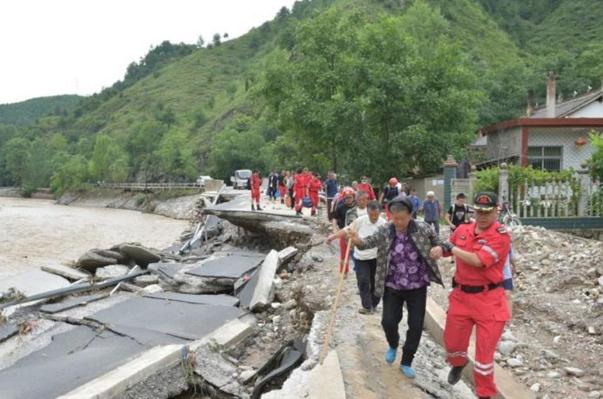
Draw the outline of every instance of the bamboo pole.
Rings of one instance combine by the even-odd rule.
[[[346,253],[345,256],[343,266],[340,271],[339,275],[337,288],[335,297],[330,313],[330,318],[325,333],[323,347],[320,356],[320,364],[322,365],[328,353],[330,340],[334,326],[336,313],[338,307],[345,276],[345,265],[347,265],[349,258],[350,251],[352,244],[352,239],[350,238],[347,243]]]

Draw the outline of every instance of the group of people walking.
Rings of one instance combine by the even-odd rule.
[[[369,192],[348,187],[340,192],[332,213],[334,232],[327,239],[328,243],[340,239],[340,273],[348,274],[349,265],[344,264],[348,241],[353,245],[352,255],[361,301],[360,313],[367,315],[375,313],[379,303],[383,304],[381,322],[388,345],[385,354],[385,361],[390,364],[395,363],[400,342],[398,327],[403,315],[404,304],[408,312],[408,327],[400,358],[400,370],[408,379],[417,377],[412,363],[420,343],[426,309],[427,290],[432,283],[444,285],[437,262],[441,257],[451,257],[456,262],[456,271],[452,283],[444,337],[447,359],[451,367],[448,377],[449,384],[457,384],[468,361],[467,351],[472,330],[476,328],[476,352],[473,372],[478,398],[492,398],[497,392],[494,377],[494,355],[497,343],[511,314],[505,290],[512,288],[507,270],[511,243],[510,232],[498,222],[498,202],[496,194],[488,192],[477,193],[471,207],[465,204],[465,194],[459,194],[445,216],[446,223],[450,226],[451,234],[448,240],[442,240],[439,235],[439,224],[442,208],[432,192],[427,193],[425,201],[417,201],[416,194],[404,187],[399,188],[397,180],[391,178],[379,201],[372,199]],[[416,218],[418,211],[423,211],[425,221]]]

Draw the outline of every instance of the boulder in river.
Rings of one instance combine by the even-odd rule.
[[[115,258],[102,256],[93,250],[90,250],[80,257],[77,263],[77,267],[81,268],[93,273],[95,272],[97,268],[117,263]]]
[[[145,247],[139,244],[132,244],[128,243],[126,244],[122,244],[119,246],[119,250],[122,255],[133,261],[137,264],[142,267],[147,267],[148,264],[157,262],[161,259],[158,251]]]

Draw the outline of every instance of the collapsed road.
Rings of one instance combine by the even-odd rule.
[[[278,204],[266,203],[264,213],[248,211],[248,193],[231,190],[220,195],[230,201],[219,204],[209,193],[203,211],[214,217],[210,234],[190,241],[204,226],[195,226],[170,247],[160,251],[134,243],[122,243],[107,249],[92,249],[82,256],[73,268],[55,268],[45,272],[55,285],[38,284],[32,291],[22,281],[9,286],[0,284],[4,302],[15,301],[7,309],[8,319],[0,327],[0,390],[3,398],[138,398],[318,398],[387,398],[404,394],[406,398],[473,398],[470,387],[462,382],[452,388],[445,382],[447,371],[442,348],[426,331],[416,361],[420,373],[415,381],[404,379],[395,367],[387,367],[382,360],[383,338],[378,316],[358,315],[355,282],[353,278],[345,281],[342,304],[338,311],[330,350],[323,364],[318,363],[337,277],[336,248],[324,244],[325,222],[307,216],[299,217]],[[79,291],[78,295],[66,295],[73,290]],[[28,302],[32,297],[43,302]]]

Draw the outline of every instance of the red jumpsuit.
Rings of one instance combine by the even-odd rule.
[[[322,188],[322,183],[318,178],[314,177],[313,177],[309,185],[309,193],[312,203],[312,215],[315,215],[316,213],[317,208],[319,204],[319,192]]]
[[[294,186],[295,204],[295,208],[297,212],[301,212],[303,206],[302,202],[304,197],[308,196],[308,186],[310,182],[309,175],[305,173],[296,174],[294,178],[295,179]]]
[[[464,366],[467,362],[467,351],[473,326],[476,325],[476,349],[474,370],[474,377],[477,395],[481,397],[494,397],[497,393],[494,377],[494,353],[506,322],[510,317],[506,296],[502,287],[484,290],[478,293],[466,293],[457,286],[449,295],[449,305],[444,333],[444,340],[448,362],[453,366]],[[484,267],[476,267],[466,264],[457,257],[455,278],[456,284],[471,286],[484,286],[501,283],[503,279],[503,267],[510,248],[510,237],[507,228],[496,222],[486,230],[476,235],[475,230],[475,223],[460,225],[450,238],[450,242],[459,248],[477,254]]]
[[[363,191],[367,193],[370,201],[375,200],[376,196],[373,189],[371,185],[367,183],[359,183],[357,186],[356,191],[361,192],[359,191]]]
[[[255,203],[259,205],[260,201],[260,196],[261,178],[257,175],[252,175],[250,183],[251,188],[251,192],[252,204],[255,200]]]

